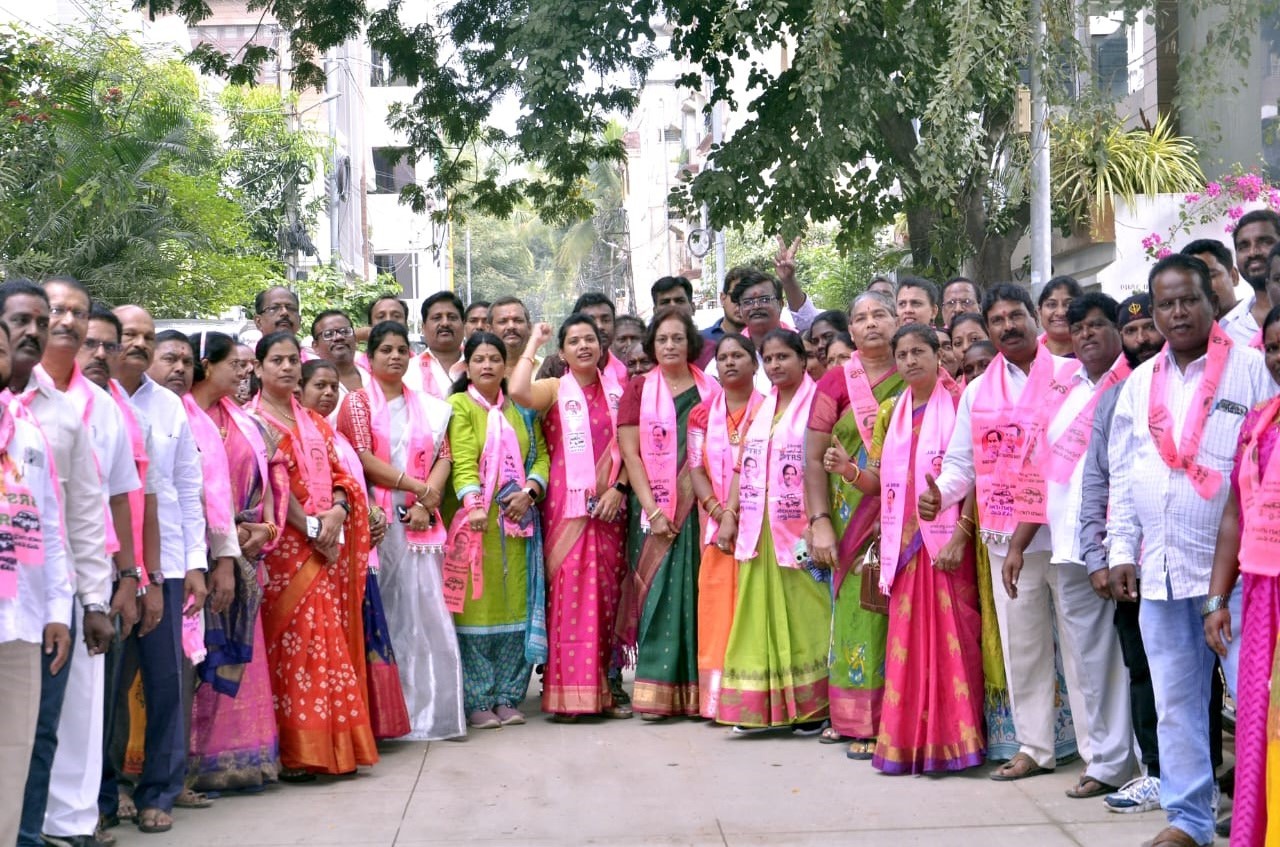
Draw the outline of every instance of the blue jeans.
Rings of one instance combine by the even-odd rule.
[[[1168,823],[1189,835],[1199,844],[1212,844],[1215,838],[1212,802],[1214,775],[1209,746],[1208,709],[1216,658],[1205,642],[1200,612],[1205,596],[1175,600],[1142,600],[1140,607],[1140,625],[1155,694],[1161,778],[1161,803],[1167,814]]]
[[[1228,645],[1228,652],[1226,657],[1219,660],[1223,671],[1228,692],[1232,698],[1236,697],[1240,647],[1240,637],[1243,618],[1242,579],[1238,579],[1235,587],[1230,597],[1229,608],[1231,619],[1231,640]]]
[[[50,674],[51,657],[42,651],[41,692],[35,740],[24,793],[23,808],[17,847],[44,847],[41,835],[48,798],[52,765],[57,746],[57,731],[68,682],[72,651],[69,650],[67,663],[61,668],[56,676]],[[74,613],[71,624],[71,638],[73,643],[77,635]]]
[[[146,711],[143,769],[132,795],[137,810],[154,808],[169,813],[183,788],[187,762],[187,739],[182,676],[182,613],[184,601],[184,581],[180,578],[171,578],[150,589],[163,591],[164,609],[161,622],[153,631],[142,637],[133,634],[115,648],[124,652],[115,666],[116,674],[109,678],[105,730],[104,772],[99,799],[99,811],[104,814],[115,814],[118,808],[119,775],[116,766],[128,738],[128,688],[140,670]]]

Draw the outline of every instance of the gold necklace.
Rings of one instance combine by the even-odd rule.
[[[283,411],[278,404],[264,393],[262,398],[282,416],[291,422],[296,423],[296,421],[290,410],[289,412]]]

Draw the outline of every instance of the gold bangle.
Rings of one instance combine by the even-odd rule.
[[[655,516],[665,516],[660,506],[656,506],[647,516],[650,522],[653,523],[658,518]]]
[[[399,475],[396,481],[393,486],[393,490],[399,491],[401,483],[404,478],[405,474],[402,470]]]
[[[852,485],[857,483],[862,474],[862,470],[857,464],[850,463],[854,470],[854,477],[851,479],[843,473],[841,475],[846,482]]]

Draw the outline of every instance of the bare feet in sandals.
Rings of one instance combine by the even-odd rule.
[[[162,833],[171,830],[173,825],[173,819],[169,814],[158,808],[149,808],[141,810],[138,820],[138,829],[144,833]]]

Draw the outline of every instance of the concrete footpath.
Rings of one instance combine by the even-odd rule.
[[[382,745],[382,762],[352,778],[320,780],[309,785],[276,785],[255,796],[224,796],[206,810],[176,810],[174,830],[164,835],[142,835],[129,823],[112,830],[122,847],[182,845],[233,845],[237,847],[308,844],[390,847],[394,845],[755,845],[857,844],[867,847],[922,845],[982,845],[1020,847],[1139,845],[1164,827],[1163,812],[1121,816],[1107,812],[1101,799],[1073,800],[1063,795],[1082,771],[1078,762],[1051,774],[1006,784],[989,781],[990,766],[947,777],[889,777],[845,757],[845,745],[827,745],[787,734],[732,738],[727,728],[686,720],[662,722],[585,720],[575,725],[552,724],[531,699],[525,702],[528,725],[473,732],[465,742],[393,742]]]

